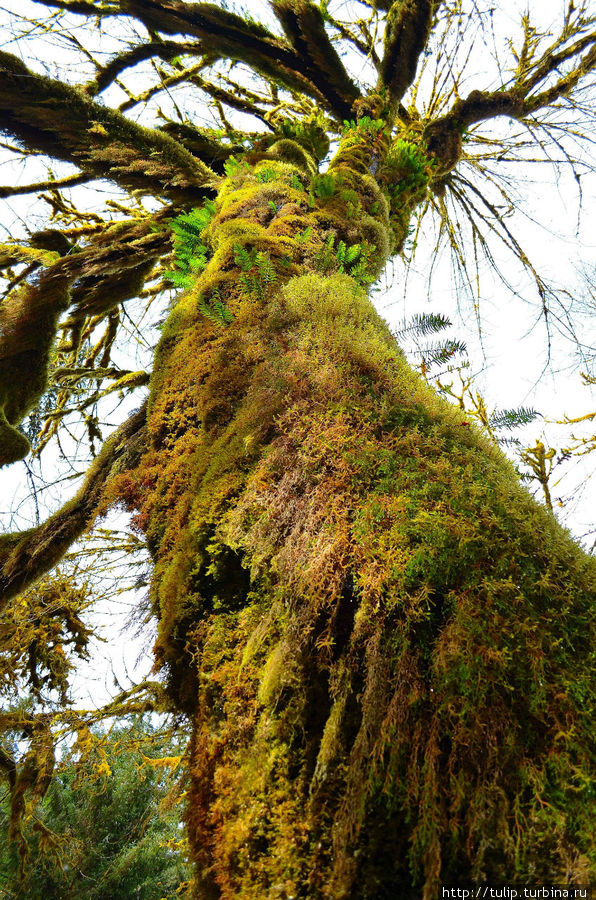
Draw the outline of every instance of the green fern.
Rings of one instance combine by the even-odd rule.
[[[334,175],[329,173],[314,176],[311,183],[311,187],[313,195],[322,200],[328,200],[334,195],[336,187],[336,179]]]
[[[336,271],[348,274],[356,280],[359,284],[364,285],[372,283],[376,278],[371,274],[371,262],[376,249],[373,245],[366,241],[361,244],[347,245],[342,239],[335,248],[335,235],[330,235],[325,243],[315,256],[316,265],[319,270],[326,273]]]
[[[308,226],[304,231],[296,234],[296,240],[298,244],[306,243],[310,237],[312,233],[312,227]]]
[[[257,181],[264,184],[275,180],[279,178],[278,172],[274,168],[268,167],[262,169],[257,172],[255,176]]]
[[[198,308],[202,315],[211,320],[220,324],[228,324],[234,319],[233,315],[221,298],[220,290],[215,287],[207,297],[200,295],[197,304]]]
[[[242,170],[248,168],[247,163],[240,162],[235,156],[231,155],[224,163],[224,172],[227,177],[232,177],[238,174]]]
[[[427,369],[438,364],[444,364],[452,360],[454,356],[466,354],[467,348],[465,342],[455,339],[448,339],[446,341],[428,345],[423,348],[422,353],[425,365]]]
[[[209,250],[202,240],[202,234],[212,219],[215,213],[215,205],[213,201],[207,200],[202,206],[178,217],[171,222],[170,227],[174,234],[174,261],[175,269],[165,273],[164,277],[172,283],[174,287],[185,289],[190,288],[207,265],[209,254]]]
[[[240,245],[235,245],[234,250],[236,263],[243,273],[239,279],[246,292],[260,300],[264,299],[266,290],[271,284],[277,280],[277,273],[271,261],[270,254],[251,248],[249,249]]]
[[[350,133],[365,135],[375,135],[385,127],[385,122],[382,120],[375,120],[368,116],[364,116],[357,121],[351,120],[344,120],[341,134],[343,138],[350,136]]]

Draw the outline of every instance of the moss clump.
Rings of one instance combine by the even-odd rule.
[[[275,142],[266,155],[271,158],[286,162],[302,170],[312,176],[316,170],[316,165],[312,156],[301,144],[294,140],[287,139],[283,139]]]

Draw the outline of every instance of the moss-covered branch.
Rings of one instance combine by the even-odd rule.
[[[519,55],[518,71],[510,87],[492,91],[473,90],[465,97],[456,100],[448,113],[428,123],[424,131],[427,148],[438,164],[437,175],[450,171],[460,158],[463,133],[473,125],[500,116],[505,116],[522,121],[528,119],[534,126],[540,113],[548,111],[560,100],[564,98],[573,104],[573,94],[596,68],[596,32],[591,32],[557,52],[551,47],[536,60]],[[560,35],[553,45],[558,46],[566,40]],[[568,71],[562,74],[560,69],[568,63]],[[539,88],[546,83],[547,87]]]
[[[190,152],[206,162],[217,171],[222,170],[222,165],[230,156],[243,151],[242,145],[227,144],[213,139],[206,130],[185,123],[169,122],[161,127],[161,130],[170,135]]]
[[[49,156],[76,164],[83,172],[113,181],[130,190],[135,190],[186,202],[204,197],[206,187],[215,179],[215,173],[166,134],[137,125],[117,112],[94,102],[78,88],[34,73],[17,57],[0,50],[0,104],[1,128],[27,146],[41,151]]]
[[[273,0],[272,7],[283,28],[288,39],[300,57],[317,89],[331,100],[335,110],[345,109],[347,114],[353,103],[361,94],[349,76],[325,29],[325,21],[320,7],[307,0]]]
[[[125,300],[138,294],[156,259],[171,246],[170,236],[163,232],[154,232],[150,223],[121,223],[108,228],[81,251],[59,258],[44,269],[35,283],[24,283],[20,288],[13,290],[0,306],[0,466],[14,462],[24,457],[29,450],[28,440],[16,427],[38,400],[46,386],[50,351],[55,338],[59,317],[72,306],[68,324],[77,332],[86,316],[107,312]],[[59,254],[31,249],[35,259],[47,263]],[[13,253],[17,260],[19,247],[15,247]],[[4,257],[12,259],[9,247]]]
[[[46,6],[71,12],[76,14],[87,15],[97,18],[104,16],[117,15],[119,12],[119,3],[115,0],[99,0],[99,3],[94,0],[46,0],[33,0],[33,2],[42,3]]]
[[[384,44],[384,54],[380,64],[378,88],[387,87],[393,107],[397,108],[405,92],[414,79],[420,55],[426,46],[431,27],[434,9],[437,4],[431,0],[396,0],[388,10]]]
[[[130,417],[105,444],[88,471],[83,485],[74,498],[40,526],[21,533],[0,536],[0,608],[9,600],[27,587],[58,563],[74,541],[90,526],[101,507],[108,478],[134,467],[145,448],[144,430],[146,413],[144,405],[140,410]]]
[[[29,452],[29,444],[26,438],[16,427],[40,397],[46,385],[49,355],[56,331],[59,317],[69,305],[69,280],[65,273],[53,271],[53,267],[43,273],[36,285],[24,284],[20,289],[13,291],[0,307],[0,466],[14,462],[24,457]]]
[[[86,85],[85,89],[89,96],[94,96],[104,90],[111,84],[126,70],[144,61],[154,58],[170,61],[178,56],[186,54],[200,55],[204,52],[200,43],[180,43],[172,41],[152,41],[144,44],[140,44],[113,57],[99,69],[93,81]]]
[[[352,93],[339,96],[336,87],[320,78],[321,70],[319,66],[311,72],[312,60],[310,56],[305,56],[285,41],[275,36],[263,26],[209,3],[198,3],[188,4],[174,0],[159,2],[155,0],[121,0],[120,10],[142,21],[151,32],[192,35],[204,42],[209,51],[217,56],[243,62],[257,72],[275,83],[315,98],[327,109],[340,119],[348,118],[350,112]]]
[[[40,191],[50,189],[54,190],[66,187],[73,187],[87,182],[94,176],[78,173],[59,179],[49,179],[45,181],[22,185],[14,186],[0,186],[0,199],[31,193],[36,193]]]

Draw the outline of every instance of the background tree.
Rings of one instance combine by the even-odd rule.
[[[151,607],[159,625],[155,656],[166,677],[167,699],[153,689],[161,705],[189,716],[187,822],[198,897],[433,897],[441,881],[475,879],[585,882],[594,871],[593,706],[594,563],[530,496],[493,442],[414,373],[366,295],[389,258],[417,239],[433,214],[467,280],[480,250],[491,256],[491,234],[501,238],[534,278],[547,331],[563,314],[505,220],[502,209],[512,202],[505,167],[526,153],[553,154],[581,178],[593,115],[596,23],[587,3],[569,4],[552,30],[541,33],[528,15],[486,82],[466,85],[466,55],[475,39],[496,42],[493,7],[421,0],[343,6],[299,0],[273,0],[261,23],[217,4],[145,0],[52,0],[47,17],[26,27],[59,33],[91,67],[83,84],[43,74],[8,50],[0,51],[0,116],[10,149],[69,163],[75,171],[2,192],[38,193],[51,208],[51,225],[1,247],[7,280],[0,341],[0,439],[3,465],[27,455],[30,435],[39,449],[80,415],[95,454],[104,398],[149,386],[148,399],[102,444],[76,495],[41,525],[2,537],[0,584],[7,605],[55,565],[98,515],[118,503],[130,510],[152,556]],[[24,733],[31,746],[21,766],[5,759],[16,821],[28,795],[43,795],[52,771],[53,720],[32,713]],[[114,364],[118,342],[133,313],[133,331],[155,345],[149,373]],[[73,203],[69,189],[100,179],[110,180],[124,192],[101,212]],[[180,288],[154,338],[144,323],[148,304],[163,295],[164,281]],[[127,42],[106,59],[94,51],[86,20]],[[221,119],[217,130],[197,127],[190,97],[208,98]],[[161,106],[172,89],[184,86],[165,113]],[[145,104],[147,127],[133,116]]]

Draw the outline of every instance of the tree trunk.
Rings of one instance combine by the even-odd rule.
[[[156,657],[168,670],[170,696],[193,720],[186,817],[200,898],[432,898],[441,882],[523,880],[586,883],[590,870],[590,705],[588,646],[596,578],[594,563],[520,485],[513,467],[483,435],[414,374],[365,293],[393,248],[402,241],[418,186],[402,159],[390,158],[379,134],[350,128],[326,176],[316,176],[310,156],[294,141],[280,141],[260,157],[240,162],[221,185],[212,220],[201,236],[211,255],[206,270],[172,308],[158,347],[147,416],[151,445],[135,472],[121,475],[112,491],[134,511],[154,559],[152,597],[159,624]],[[404,203],[390,223],[382,185],[389,169]]]

